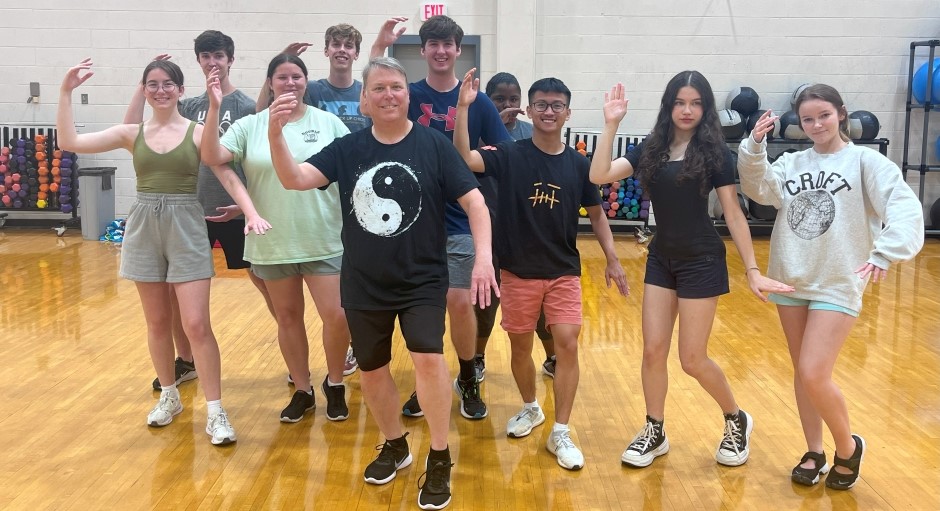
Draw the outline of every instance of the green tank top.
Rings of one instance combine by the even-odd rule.
[[[180,144],[166,153],[158,153],[152,150],[146,143],[143,132],[143,123],[141,123],[138,135],[134,143],[133,162],[137,179],[137,191],[148,193],[181,194],[195,194],[200,158],[199,153],[192,138],[196,123],[190,122],[186,135]]]

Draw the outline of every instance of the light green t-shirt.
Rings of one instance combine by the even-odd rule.
[[[259,215],[273,226],[264,236],[251,234],[246,238],[244,259],[255,264],[282,264],[321,260],[340,256],[344,250],[340,237],[342,221],[338,188],[335,184],[324,190],[297,191],[285,189],[279,180],[272,164],[267,132],[269,117],[268,110],[236,120],[221,139],[221,145],[231,151],[244,170],[249,194]],[[295,161],[299,163],[317,153],[335,139],[348,134],[348,128],[334,115],[309,106],[301,120],[284,125],[283,133]]]

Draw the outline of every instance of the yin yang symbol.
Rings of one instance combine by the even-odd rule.
[[[398,162],[382,162],[362,173],[356,182],[352,194],[352,206],[357,220],[363,229],[373,234],[384,237],[394,237],[408,230],[418,218],[421,210],[421,187],[413,170],[406,165]]]

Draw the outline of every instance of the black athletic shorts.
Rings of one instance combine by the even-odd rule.
[[[418,305],[403,309],[389,310],[370,310],[344,309],[349,327],[352,346],[360,368],[364,371],[371,371],[381,368],[391,361],[392,338],[395,328],[395,319],[398,319],[407,348],[410,352],[443,354],[443,337],[445,329],[445,306]]]
[[[661,256],[651,249],[648,254],[644,283],[675,290],[678,298],[705,298],[718,296],[729,292],[728,271],[724,254],[700,256],[692,259],[672,259]]]
[[[245,235],[244,232],[245,223],[244,219],[234,219],[226,222],[218,222],[206,221],[209,243],[211,248],[217,240],[223,250],[225,256],[228,269],[241,269],[250,267],[250,263],[244,260]]]

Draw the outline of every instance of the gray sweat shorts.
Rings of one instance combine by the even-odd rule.
[[[120,276],[133,281],[179,283],[211,278],[215,275],[211,247],[205,242],[208,235],[202,207],[194,194],[174,194],[138,193],[137,200],[132,206],[127,218],[124,238],[121,251]]]

